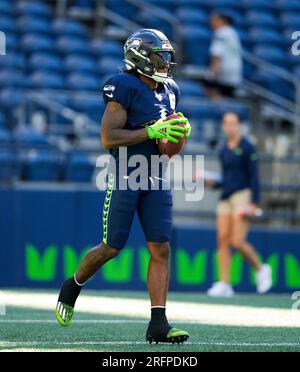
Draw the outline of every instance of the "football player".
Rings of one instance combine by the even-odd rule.
[[[158,30],[144,29],[138,31],[129,37],[124,46],[125,62],[127,69],[109,78],[103,88],[103,96],[106,108],[102,121],[102,144],[105,149],[109,150],[115,161],[119,162],[119,147],[127,147],[128,159],[133,155],[144,155],[151,164],[151,155],[159,155],[156,139],[165,139],[177,143],[179,138],[190,137],[191,128],[187,119],[181,114],[179,119],[164,120],[175,112],[179,97],[179,88],[172,79],[175,66],[174,49],[165,35]],[[151,302],[151,317],[145,339],[150,342],[183,343],[190,337],[187,332],[172,327],[167,320],[166,311],[166,303],[169,279],[169,257],[172,222],[172,192],[162,187],[163,174],[151,174],[149,178],[149,186],[156,182],[160,183],[156,189],[122,190],[118,187],[120,177],[130,177],[130,173],[125,175],[109,171],[107,191],[103,211],[103,241],[86,255],[74,276],[64,282],[59,297],[56,312],[58,322],[65,327],[72,321],[75,303],[83,285],[107,262],[116,257],[127,242],[135,213],[137,211],[150,254],[150,259],[147,284]],[[150,165],[148,171],[153,172]]]

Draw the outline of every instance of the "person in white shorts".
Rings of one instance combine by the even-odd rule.
[[[234,291],[230,282],[231,248],[235,248],[249,264],[253,267],[256,272],[257,288],[258,293],[262,294],[267,292],[271,289],[272,283],[272,271],[270,266],[262,263],[255,249],[247,240],[249,230],[251,222],[249,217],[255,217],[260,210],[258,206],[260,201],[260,189],[258,157],[255,147],[246,138],[242,136],[242,129],[241,120],[238,114],[229,112],[224,115],[223,120],[223,130],[227,139],[226,143],[220,152],[220,159],[222,167],[222,181],[217,181],[206,178],[206,185],[213,188],[222,188],[222,195],[217,210],[218,259],[220,277],[220,281],[214,284],[208,291],[208,295],[214,297],[230,297],[234,295]]]

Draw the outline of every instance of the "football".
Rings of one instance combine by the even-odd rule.
[[[186,143],[186,137],[183,138],[175,137],[180,142],[176,143],[171,142],[166,139],[159,139],[157,143],[159,151],[161,155],[166,155],[171,158],[173,156],[179,154],[182,150]],[[173,119],[183,119],[175,113],[166,118],[165,121]],[[184,124],[178,124],[176,125],[184,127],[186,125]]]

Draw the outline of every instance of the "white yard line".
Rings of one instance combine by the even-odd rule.
[[[277,327],[300,328],[300,312],[288,309],[258,308],[243,306],[233,306],[217,304],[210,304],[188,303],[173,301],[169,301],[167,311],[170,320],[176,322],[190,322],[211,325],[240,326],[247,327]],[[82,295],[79,299],[76,308],[76,314],[85,313],[99,315],[105,315],[134,318],[148,319],[149,315],[149,301],[142,299],[134,299],[114,298],[102,296],[86,296]],[[8,306],[13,306],[23,308],[29,308],[43,310],[54,311],[57,300],[57,295],[53,294],[9,291],[2,291],[0,294],[0,302]]]
[[[38,342],[0,342],[0,348],[17,347],[25,347],[46,346],[87,346],[124,345],[132,346],[139,345],[148,345],[151,347],[148,343],[139,341],[135,342],[131,341],[88,341],[68,342],[60,341]],[[300,347],[300,343],[280,343],[276,342],[272,343],[250,343],[228,342],[187,342],[184,346],[214,346],[237,347]],[[170,343],[169,347],[174,347]]]

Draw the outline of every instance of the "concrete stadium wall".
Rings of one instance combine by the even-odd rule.
[[[55,288],[59,286],[65,277],[72,276],[85,250],[102,240],[102,205],[104,193],[90,190],[86,191],[79,188],[48,188],[0,188],[0,234],[1,238],[0,257],[0,287]],[[170,289],[176,291],[204,291],[218,278],[215,253],[216,243],[214,226],[197,226],[186,228],[175,226],[172,241],[171,283]],[[272,265],[274,272],[274,292],[293,292],[300,289],[300,231],[292,231],[253,229],[250,239],[258,248],[262,257]],[[92,289],[116,289],[141,290],[146,288],[147,267],[149,256],[145,247],[144,236],[136,219],[128,244],[118,258],[108,264],[89,282],[88,287]],[[237,254],[233,255],[232,280],[237,290],[245,292],[255,291],[253,273]]]

